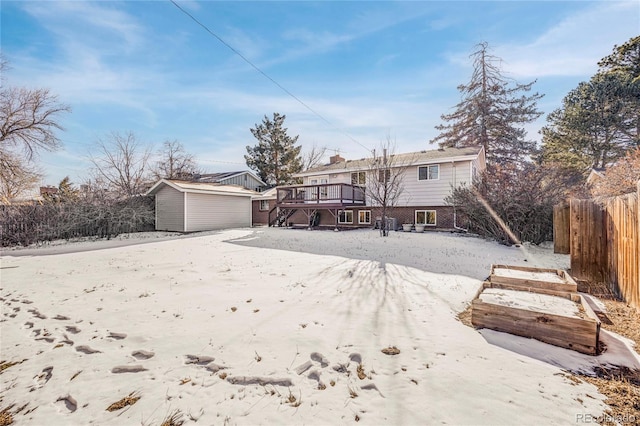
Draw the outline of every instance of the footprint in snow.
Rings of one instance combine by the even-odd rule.
[[[28,312],[33,314],[33,316],[39,319],[47,319],[47,318],[44,314],[40,313],[36,308],[28,310]]]
[[[210,356],[204,356],[192,355],[188,354],[186,355],[185,356],[185,364],[189,364],[206,365],[210,363],[215,360],[215,358]]]
[[[42,372],[35,377],[34,380],[38,389],[42,387],[50,380],[52,376],[53,366],[48,366],[43,369]]]
[[[329,361],[322,354],[317,352],[313,352],[310,356],[311,360],[316,361],[314,362],[319,362],[323,368],[328,366],[329,365]]]
[[[349,359],[353,362],[360,364],[362,363],[362,358],[360,354],[356,353],[353,353],[349,355]]]
[[[57,405],[59,405],[65,408],[71,413],[75,412],[77,408],[77,401],[70,395],[66,395],[62,397],[61,397],[56,400]]]
[[[143,350],[134,350],[131,355],[138,360],[146,360],[152,358],[155,354],[154,352]]]
[[[109,338],[117,340],[121,340],[126,338],[128,334],[124,333],[110,332],[107,336],[107,338]]]
[[[63,315],[56,315],[56,316],[52,318],[55,320],[68,320],[71,318]]]
[[[117,366],[113,368],[112,368],[111,372],[115,374],[128,373],[136,373],[138,372],[147,371],[147,369],[140,365],[127,365],[123,366]]]
[[[90,354],[101,353],[101,351],[94,349],[87,345],[80,345],[75,348],[77,350],[75,351],[81,352],[86,354]]]

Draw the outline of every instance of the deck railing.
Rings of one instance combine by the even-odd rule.
[[[298,185],[278,187],[277,192],[277,204],[281,206],[285,205],[302,207],[307,204],[322,204],[333,205],[337,204],[344,205],[365,205],[365,189],[359,186],[342,183],[332,184]]]

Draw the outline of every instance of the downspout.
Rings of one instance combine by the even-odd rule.
[[[454,202],[453,209],[453,225],[454,229],[462,231],[468,233],[468,229],[463,228],[457,226],[457,215],[455,203]],[[456,173],[457,169],[456,168],[455,163],[452,159],[452,165],[454,174],[453,179],[454,187],[454,189],[457,181],[456,178]]]

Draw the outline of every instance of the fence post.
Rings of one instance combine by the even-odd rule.
[[[636,310],[640,312],[640,179],[637,183],[636,200],[637,206],[636,213],[636,217],[637,223],[635,239],[636,237],[636,265],[635,263],[636,271],[635,296],[635,301],[630,303],[635,306]]]

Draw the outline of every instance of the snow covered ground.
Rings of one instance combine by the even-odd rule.
[[[531,340],[486,330],[481,333],[462,324],[456,317],[470,302],[494,263],[566,269],[568,258],[536,246],[507,247],[468,236],[440,233],[414,234],[395,232],[383,240],[372,230],[340,232],[257,228],[216,232],[201,236],[92,251],[41,256],[14,256],[25,251],[4,252],[0,264],[2,305],[0,359],[18,363],[1,372],[0,408],[26,406],[15,418],[16,424],[157,424],[179,409],[187,424],[398,424],[574,424],[581,414],[599,415],[606,408],[596,388],[586,383],[576,384],[560,367],[588,370],[589,366],[610,363],[640,366],[640,359],[629,350],[628,342],[608,334],[611,350],[599,357],[591,357]],[[141,397],[135,404],[110,412],[105,408],[132,393]],[[387,356],[380,350],[395,346],[401,353]]]

